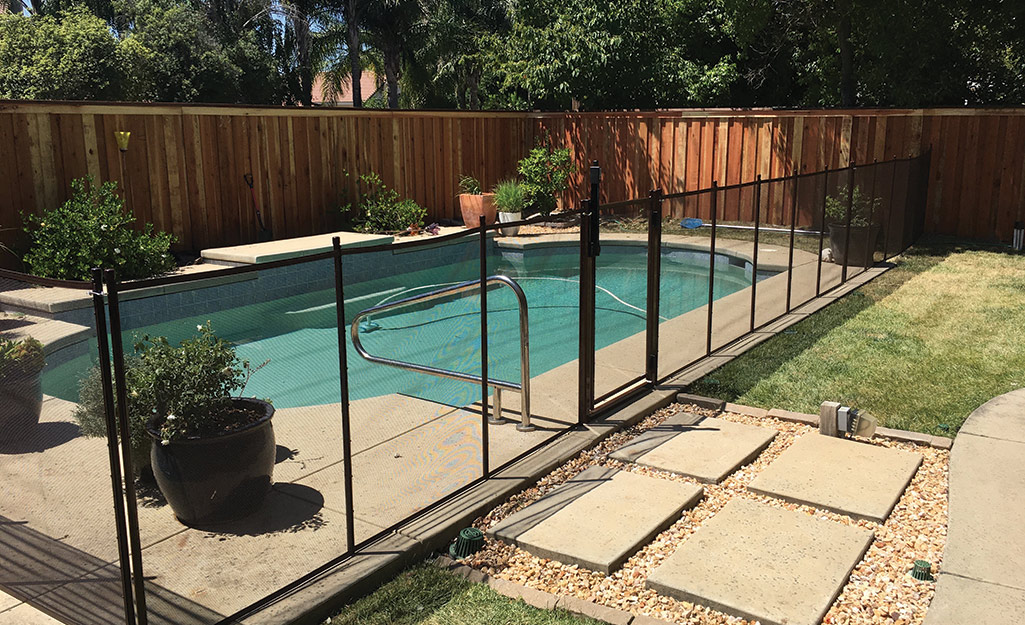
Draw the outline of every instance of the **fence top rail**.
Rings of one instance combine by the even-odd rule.
[[[41,286],[65,288],[80,290],[92,290],[93,286],[91,282],[86,281],[68,280],[42,277],[27,273],[4,269],[0,269],[0,277],[12,279],[18,281]]]
[[[229,103],[200,103],[44,100],[14,100],[0,99],[0,113],[50,113],[63,114],[84,112],[114,114],[242,115],[279,116],[334,116],[401,117],[430,116],[474,118],[498,117],[532,119],[587,117],[631,117],[642,118],[665,117],[693,117],[697,118],[720,117],[790,117],[813,116],[835,117],[894,116],[1025,116],[1025,107],[960,107],[910,108],[685,108],[585,111],[457,110],[449,109],[377,109],[324,106],[311,107],[258,105]]]

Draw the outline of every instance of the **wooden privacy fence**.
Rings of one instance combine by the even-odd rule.
[[[245,174],[253,173],[256,198],[276,239],[331,231],[341,224],[339,206],[357,201],[355,181],[361,173],[377,172],[386,184],[427,207],[431,219],[458,219],[457,185],[460,174],[476,175],[486,187],[515,174],[516,164],[537,141],[547,137],[557,146],[569,146],[579,170],[561,202],[574,207],[586,191],[586,170],[591,158],[601,161],[606,202],[644,196],[655,186],[669,193],[771,177],[919,155],[932,147],[925,231],[970,238],[1009,240],[1014,221],[1025,219],[1025,109],[843,110],[774,111],[762,110],[687,110],[635,113],[494,113],[275,108],[202,105],[116,104],[0,101],[0,226],[17,229],[23,212],[37,212],[57,205],[67,197],[70,180],[90,174],[99,180],[119,181],[138,220],[175,234],[181,248],[194,249],[256,241],[257,226]],[[128,152],[119,153],[114,132],[131,131]],[[701,205],[682,205],[676,212],[703,216]],[[786,210],[768,220],[787,225]],[[4,242],[16,242],[16,232],[5,232]],[[770,192],[785,195],[786,184]]]

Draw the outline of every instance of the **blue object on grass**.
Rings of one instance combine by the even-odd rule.
[[[685,229],[695,229],[700,227],[703,225],[703,221],[698,218],[685,218],[680,222],[680,226]]]

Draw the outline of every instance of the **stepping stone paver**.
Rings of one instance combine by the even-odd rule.
[[[801,437],[775,460],[749,485],[749,489],[760,494],[778,497],[791,502],[810,505],[861,519],[884,522],[910,482],[922,461],[920,454],[876,446],[855,441],[810,433]]]
[[[597,466],[589,468],[536,502],[509,517],[487,532],[490,536],[515,545],[537,556],[552,559],[608,574],[617,569],[637,550],[678,519],[682,511],[698,502],[704,490],[701,486]]]
[[[695,419],[696,415],[681,413],[668,419],[661,424],[629,442],[611,455],[612,459],[639,464],[691,477],[706,483],[718,483],[739,467],[750,462],[770,444],[777,432],[773,429],[737,423],[717,418]]]
[[[871,544],[873,532],[817,518],[799,511],[788,510],[744,499],[733,499],[689,538],[648,577],[647,586],[662,594],[700,604],[767,625],[817,625],[840,593],[851,572]]]

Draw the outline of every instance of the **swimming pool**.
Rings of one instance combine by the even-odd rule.
[[[270,360],[250,381],[245,394],[272,399],[279,409],[339,402],[340,393],[334,289],[323,289],[215,312],[189,315],[123,332],[127,350],[140,335],[166,336],[173,342],[194,334],[197,325],[210,321],[215,332],[236,344],[239,356],[255,364]],[[512,250],[495,248],[489,259],[489,274],[504,274],[516,280],[525,292],[529,309],[531,372],[533,377],[578,358],[579,253],[575,246]],[[360,335],[364,347],[374,355],[480,375],[480,300],[475,294],[402,309],[373,317],[375,328]],[[598,259],[596,305],[596,345],[598,349],[645,330],[646,248],[637,245],[605,244]],[[351,400],[400,393],[456,406],[479,400],[479,386],[369,363],[358,356],[349,341],[347,352]],[[455,256],[450,263],[437,267],[416,269],[346,286],[346,320],[372,306],[479,276],[478,260]],[[708,303],[708,253],[667,247],[662,253],[660,317],[664,322]],[[506,288],[488,292],[489,376],[510,381],[519,381],[519,333],[517,300]],[[78,380],[95,359],[90,352],[48,369],[42,375],[45,393],[76,402]],[[717,255],[714,295],[717,299],[751,286],[751,264]],[[144,303],[128,300],[122,304],[126,316]],[[636,366],[643,368],[643,353],[638,353]],[[772,274],[759,271],[759,280]]]

